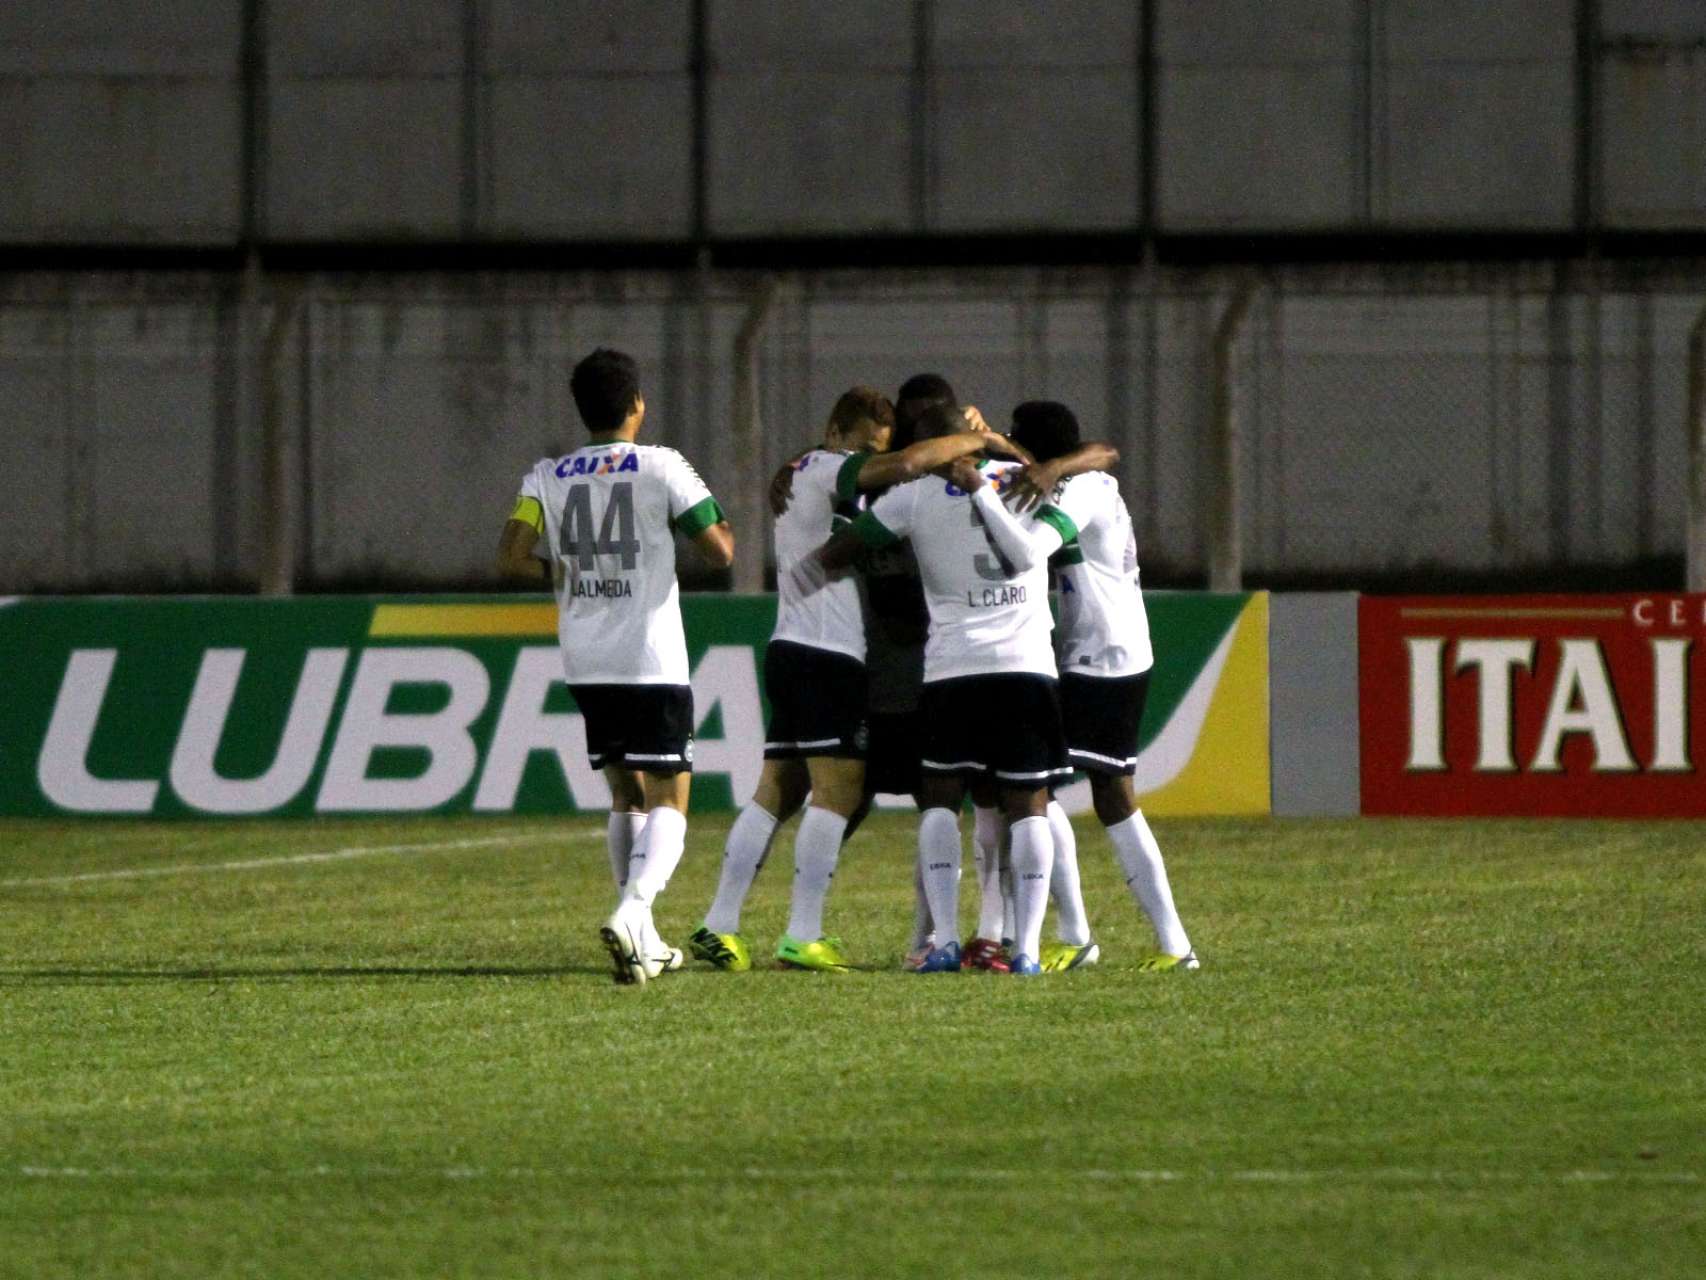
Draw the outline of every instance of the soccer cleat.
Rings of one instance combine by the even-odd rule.
[[[1176,956],[1160,953],[1146,957],[1137,966],[1140,972],[1154,973],[1176,971],[1193,971],[1200,968],[1200,963],[1194,949],[1183,956]]]
[[[612,914],[600,931],[601,938],[610,955],[615,983],[626,985],[643,985],[655,972],[643,954],[643,925],[630,905],[626,903]]]
[[[685,960],[683,952],[662,939],[649,915],[642,928],[642,944],[648,968],[648,977],[655,977],[661,974],[678,971],[683,967]]]
[[[903,961],[903,969],[916,973],[935,947],[933,936],[905,954]]]
[[[784,967],[829,972],[845,972],[852,968],[841,953],[840,939],[827,937],[808,942],[784,935],[778,943],[775,954],[776,958]]]
[[[925,956],[915,971],[921,973],[960,972],[962,965],[962,954],[959,942],[950,942],[942,946],[934,948]]]
[[[1044,972],[1043,967],[1035,960],[1020,952],[1012,957],[1010,972],[1016,976],[1037,976]]]
[[[1081,945],[1059,942],[1052,943],[1043,949],[1040,956],[1040,965],[1044,972],[1062,972],[1076,968],[1093,965],[1099,960],[1099,945],[1093,942]]]
[[[967,968],[999,973],[1010,972],[1010,962],[1000,943],[984,937],[974,937],[964,947],[961,958],[962,968]]]
[[[701,925],[689,938],[689,947],[693,956],[726,971],[741,972],[749,970],[751,966],[749,949],[744,939],[737,933],[718,934]]]

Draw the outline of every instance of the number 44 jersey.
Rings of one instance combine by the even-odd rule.
[[[690,678],[678,596],[674,531],[692,537],[725,519],[720,507],[690,463],[674,449],[620,442],[588,445],[564,457],[541,460],[523,480],[520,494],[539,502],[559,606],[559,639],[569,684],[690,684]]]

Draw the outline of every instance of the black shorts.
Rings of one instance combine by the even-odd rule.
[[[691,687],[656,684],[596,685],[570,685],[570,691],[583,718],[589,758],[594,769],[616,766],[664,776],[691,771],[694,721]]]
[[[1145,672],[1135,676],[1104,678],[1067,674],[1060,679],[1060,697],[1070,763],[1077,769],[1117,776],[1135,773],[1139,732],[1151,673]]]
[[[866,754],[866,676],[864,663],[847,655],[787,641],[771,641],[766,649],[764,682],[771,713],[764,748],[764,759],[800,759],[818,757],[864,758]]]
[[[989,778],[1000,784],[1024,788],[1057,785],[1070,777],[1056,680],[1036,674],[1016,673],[969,676],[924,684],[922,693],[923,745],[922,772],[927,776],[957,776],[970,780]]]
[[[870,713],[865,789],[869,794],[917,795],[921,784],[922,715],[915,710],[903,713]]]

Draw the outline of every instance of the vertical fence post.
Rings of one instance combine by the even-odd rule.
[[[1692,592],[1706,592],[1706,307],[1703,307],[1692,328],[1689,343],[1688,400],[1687,412],[1689,439],[1689,501],[1687,515],[1686,588]]]
[[[779,290],[779,280],[770,274],[758,282],[734,341],[734,379],[733,402],[735,456],[742,464],[736,471],[743,476],[729,495],[731,509],[729,515],[736,539],[736,554],[733,569],[733,590],[744,593],[762,592],[767,541],[764,536],[763,503],[769,479],[755,463],[764,457],[760,406],[759,347]]]
[[[1209,519],[1209,588],[1215,591],[1239,591],[1242,584],[1242,531],[1241,434],[1235,394],[1234,349],[1255,294],[1254,281],[1246,280],[1241,284],[1218,322],[1213,342],[1211,447]]]
[[[258,409],[261,463],[261,514],[262,554],[259,586],[262,595],[281,596],[293,594],[296,574],[299,485],[293,483],[293,449],[285,421],[284,377],[289,334],[301,305],[301,284],[293,282],[273,290],[267,327],[254,362],[252,384]],[[257,255],[251,254],[245,274],[245,296],[257,322],[262,307],[261,276]]]

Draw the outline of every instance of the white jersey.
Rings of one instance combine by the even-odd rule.
[[[1009,574],[968,494],[938,477],[927,476],[887,491],[856,525],[867,542],[881,547],[903,537],[910,538],[923,583],[931,621],[923,659],[925,684],[969,675],[1025,673],[1056,677],[1046,562],[1040,559],[1024,572]],[[981,468],[997,493],[1016,463],[984,463]],[[1035,516],[1020,520],[1034,526]],[[1050,518],[1048,507],[1038,516]]]
[[[690,463],[672,448],[618,442],[587,445],[562,458],[541,460],[523,480],[520,494],[539,503],[559,603],[559,639],[569,684],[690,684],[676,578],[675,529],[691,537],[724,519],[720,508]]]
[[[1059,613],[1058,635],[1061,673],[1101,677],[1135,676],[1150,669],[1155,661],[1141,592],[1133,527],[1116,479],[1104,472],[1070,477],[1055,489],[1050,501],[1070,519],[1077,532],[1076,544],[1070,542],[1059,554]]]
[[[857,575],[846,575],[805,596],[791,579],[790,570],[824,544],[841,521],[856,515],[857,473],[868,455],[819,448],[809,451],[795,463],[789,507],[775,522],[774,531],[778,587],[778,615],[772,638],[847,655],[863,662],[867,643]]]

